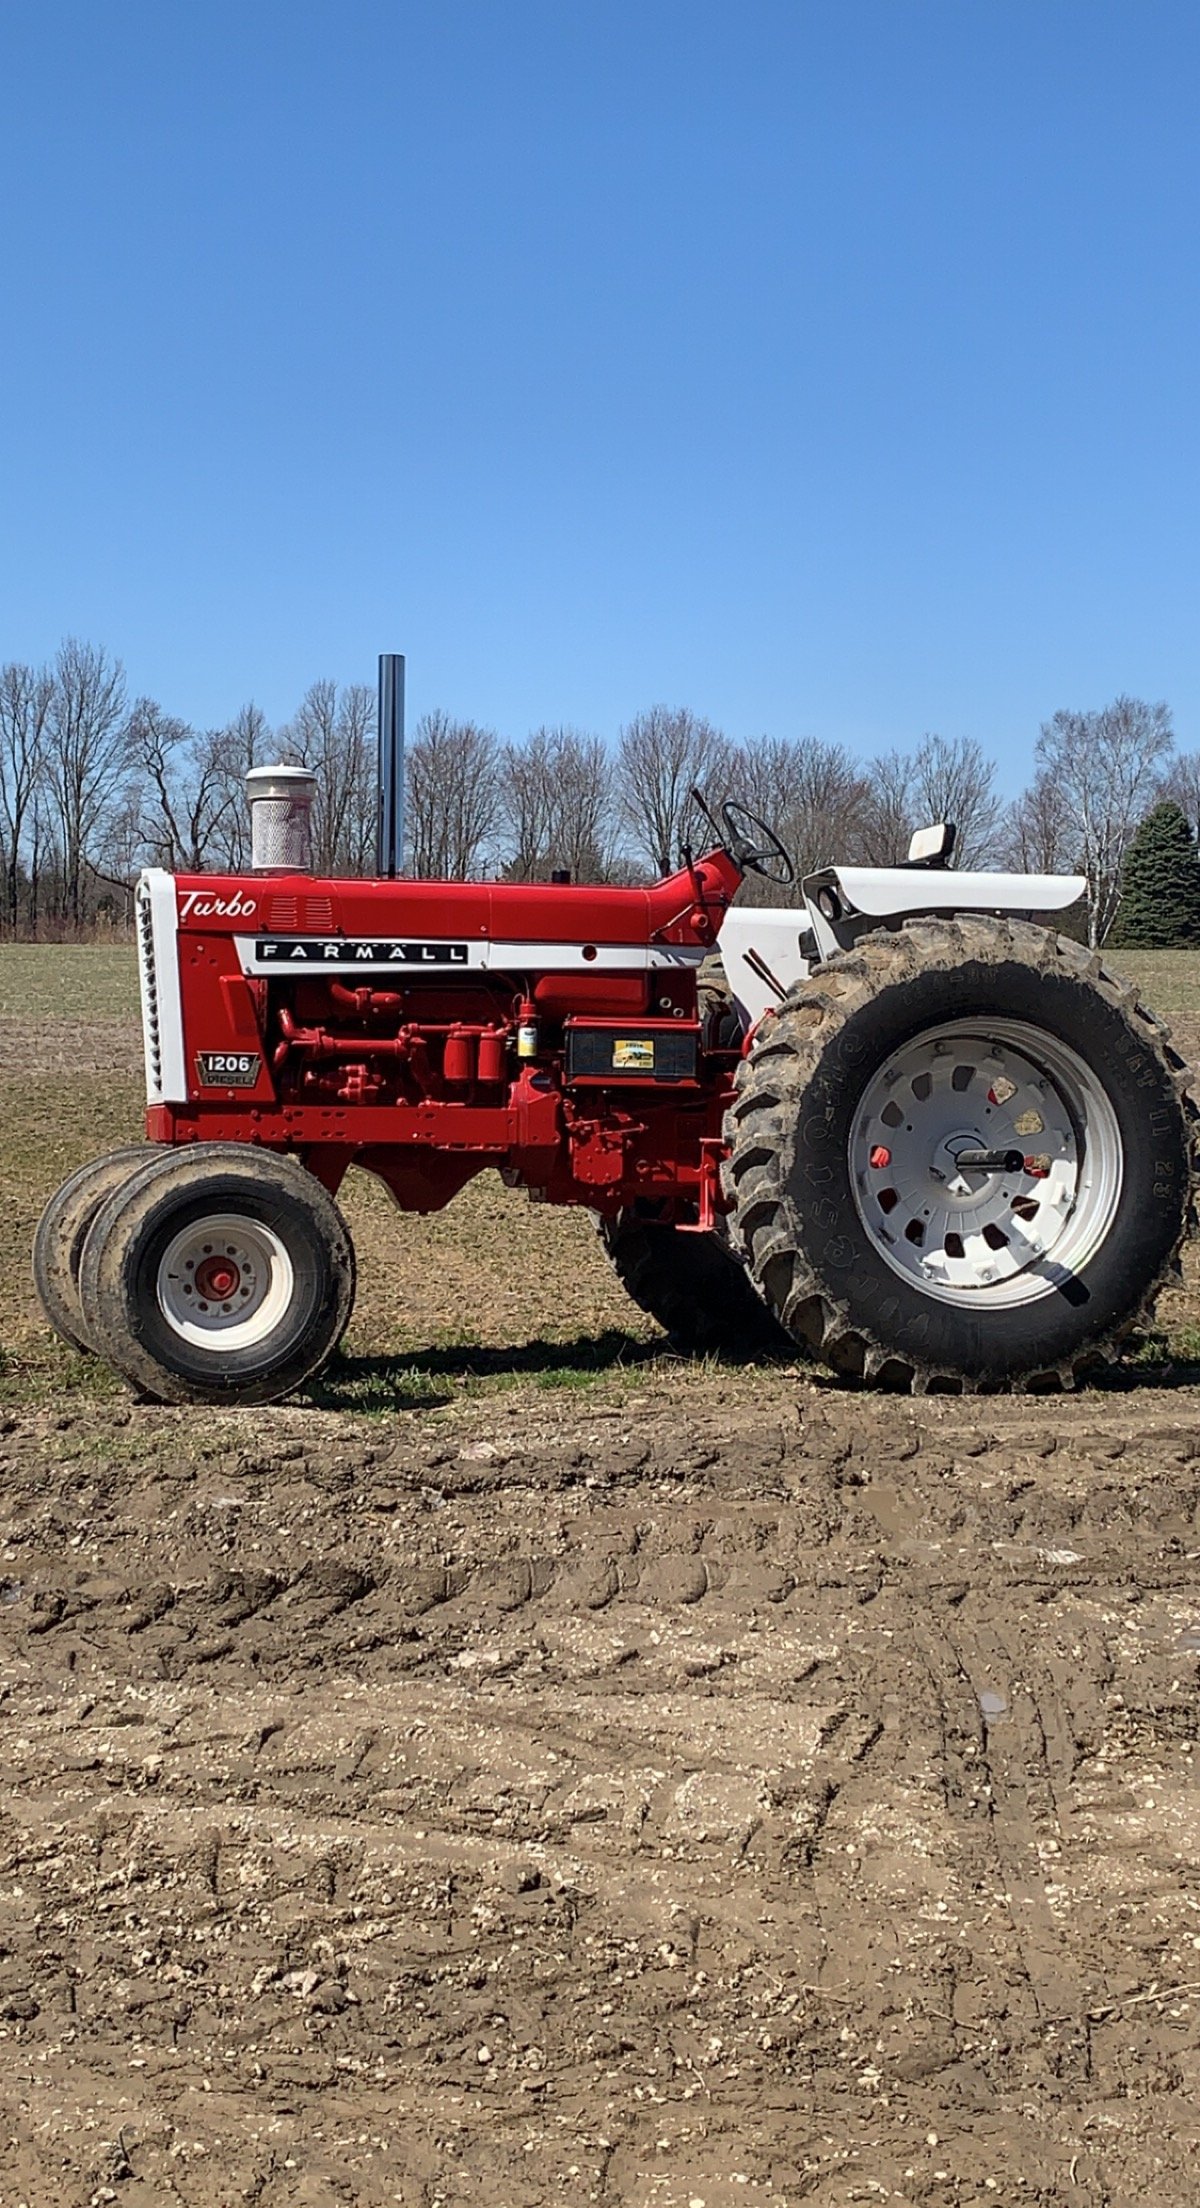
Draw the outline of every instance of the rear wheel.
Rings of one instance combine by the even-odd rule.
[[[740,1358],[794,1354],[795,1346],[755,1288],[723,1218],[710,1233],[693,1232],[663,1221],[659,1204],[644,1200],[597,1224],[605,1251],[630,1298],[662,1326],[674,1348],[684,1355],[721,1353]],[[718,956],[707,961],[698,981],[698,1007],[704,1052],[728,1054],[731,1071],[742,1044],[742,1027]]]
[[[673,1346],[683,1354],[724,1353],[748,1358],[791,1351],[795,1346],[762,1300],[722,1228],[706,1233],[684,1230],[656,1219],[653,1204],[638,1204],[598,1224],[602,1242],[620,1280],[634,1301],[663,1327]]]
[[[1103,1360],[1150,1309],[1192,1217],[1192,1108],[1185,1095],[1186,1071],[1162,1027],[1094,953],[1028,925],[974,917],[916,922],[838,955],[789,995],[739,1072],[737,1099],[728,1117],[726,1185],[758,1285],[789,1332],[839,1370],[904,1385],[993,1386],[1072,1376]]]
[[[354,1296],[354,1259],[349,1233],[334,1201],[312,1175],[290,1158],[237,1145],[205,1145],[168,1153],[111,1196],[95,1216],[84,1244],[78,1285],[86,1323],[98,1350],[141,1391],[163,1401],[249,1404],[273,1401],[297,1388],[323,1364],[345,1329]]]
[[[85,1164],[69,1177],[50,1198],[40,1218],[34,1237],[32,1267],[35,1286],[45,1317],[63,1341],[78,1352],[93,1351],[79,1298],[78,1277],[82,1247],[92,1220],[106,1197],[132,1177],[135,1170],[159,1155],[144,1144],[122,1148]]]

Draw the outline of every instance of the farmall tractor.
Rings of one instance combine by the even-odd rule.
[[[51,1199],[37,1231],[33,1270],[46,1315],[66,1341],[100,1355],[151,1399],[231,1405],[273,1401],[311,1379],[334,1351],[352,1310],[355,1253],[336,1196],[350,1168],[375,1174],[403,1211],[437,1211],[487,1167],[540,1202],[588,1207],[620,1278],[681,1349],[797,1350],[852,1378],[918,1390],[1065,1384],[1102,1362],[1147,1313],[1191,1223],[1192,1137],[1185,1068],[1160,1024],[1097,956],[1032,921],[1077,899],[1079,879],[953,871],[944,829],[918,835],[907,867],[828,867],[805,879],[794,910],[733,906],[747,871],[790,882],[792,865],[774,833],[733,803],[712,821],[710,847],[649,888],[396,879],[391,856],[377,879],[316,879],[303,862],[310,775],[255,770],[253,870],[237,877],[144,872],[136,902],[148,1100],[145,1143],[84,1166]]]

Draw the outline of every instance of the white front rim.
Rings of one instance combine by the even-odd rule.
[[[156,1285],[158,1305],[167,1324],[180,1339],[199,1348],[218,1348],[224,1353],[259,1345],[282,1319],[294,1294],[295,1276],[291,1258],[281,1238],[268,1226],[237,1214],[222,1213],[201,1218],[180,1231],[167,1246],[160,1261]]]
[[[1012,1308],[1069,1287],[1097,1251],[1113,1223],[1123,1179],[1123,1146],[1111,1102],[1095,1074],[1070,1047],[1036,1027],[1015,1020],[961,1020],[924,1032],[902,1045],[870,1079],[857,1108],[849,1137],[851,1180],[858,1213],[873,1247],[896,1274],[938,1301],[973,1309]],[[961,1169],[958,1152],[1019,1150],[1024,1162],[1020,1172]]]

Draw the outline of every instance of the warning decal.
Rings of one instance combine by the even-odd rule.
[[[655,1066],[655,1043],[652,1037],[637,1038],[620,1038],[613,1040],[613,1071],[653,1073]]]

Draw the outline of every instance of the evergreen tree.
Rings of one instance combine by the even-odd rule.
[[[1192,827],[1181,807],[1172,799],[1158,804],[1140,823],[1130,843],[1123,866],[1121,900],[1109,940],[1113,945],[1132,947],[1167,947],[1200,941],[1200,860]]]

